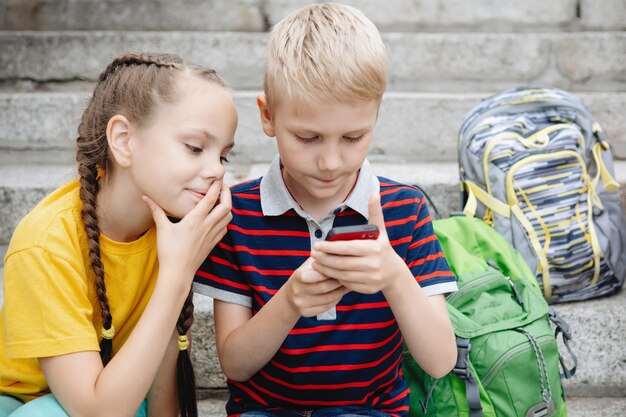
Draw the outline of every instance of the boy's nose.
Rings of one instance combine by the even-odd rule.
[[[337,148],[329,146],[322,151],[318,158],[318,168],[322,171],[333,171],[339,169],[341,166],[341,158]]]

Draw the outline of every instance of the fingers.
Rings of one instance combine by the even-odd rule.
[[[376,251],[379,246],[378,240],[370,240],[368,239],[364,240],[354,239],[356,240],[342,241],[336,241],[332,242],[328,241],[320,241],[315,243],[313,247],[312,254],[316,260],[320,253],[342,256],[369,256],[374,251]]]
[[[155,203],[149,196],[143,195],[142,199],[150,209],[151,213],[157,227],[161,226],[165,222],[169,222],[165,213],[162,208]]]
[[[381,203],[380,195],[377,191],[370,196],[368,203],[369,217],[369,224],[377,225],[381,234],[386,234],[386,231],[384,219]]]
[[[232,207],[232,203],[230,190],[227,185],[223,185],[220,193],[219,202],[212,207],[210,214],[207,218],[210,222],[223,217],[230,215]]]
[[[194,218],[198,217],[203,218],[212,210],[216,203],[221,193],[222,185],[222,181],[214,181],[211,185],[202,199],[198,203],[184,218]]]
[[[337,305],[343,296],[346,292],[345,287],[341,286],[334,290],[319,296],[314,299],[315,303],[304,306],[300,309],[302,317],[312,317],[324,312]]]
[[[326,277],[311,269],[299,270],[294,276],[291,285],[292,296],[291,303],[296,311],[301,315],[305,317],[310,317],[321,313],[336,305],[341,299],[345,293],[345,288],[337,281]]]
[[[342,285],[335,280],[331,279],[317,271],[312,269],[308,269],[306,270],[302,270],[296,275],[296,279],[302,286],[306,287],[311,294],[319,294],[331,291]]]
[[[319,252],[315,252],[313,256],[315,260],[313,267],[316,271],[328,277],[336,278],[344,273],[351,272],[357,272],[374,271],[378,269],[380,265],[379,258],[374,256],[368,256],[370,257],[332,255]]]

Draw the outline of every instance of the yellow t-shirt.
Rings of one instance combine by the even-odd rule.
[[[101,316],[88,254],[86,234],[80,216],[82,205],[78,193],[78,181],[73,181],[56,190],[40,202],[20,223],[14,233],[5,258],[4,281],[4,304],[0,310],[0,392],[28,400],[47,392],[48,387],[37,358],[54,356],[81,351],[99,351]],[[101,235],[100,246],[108,298],[116,334],[113,340],[113,353],[117,352],[128,337],[145,309],[155,285],[158,272],[156,233],[154,226],[137,241],[126,243],[115,242]]]

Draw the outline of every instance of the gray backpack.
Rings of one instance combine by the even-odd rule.
[[[505,237],[522,255],[535,275],[547,300],[552,303],[587,299],[613,293],[621,288],[626,272],[626,228],[618,194],[619,185],[614,178],[611,152],[599,125],[578,99],[564,91],[552,88],[520,87],[502,92],[486,99],[470,112],[463,121],[459,136],[459,163],[465,215],[481,217]]]

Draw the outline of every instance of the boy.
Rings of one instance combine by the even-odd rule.
[[[264,92],[257,100],[264,132],[277,140],[279,153],[264,177],[232,188],[233,218],[226,236],[196,274],[194,290],[214,297],[217,352],[230,389],[228,415],[263,416],[317,415],[326,416],[369,415],[408,415],[408,390],[401,371],[403,339],[422,368],[436,378],[445,375],[454,365],[457,350],[443,295],[456,289],[456,283],[435,238],[423,195],[412,188],[374,175],[366,159],[386,81],[387,54],[376,27],[356,9],[340,4],[313,4],[295,12],[276,25],[269,41],[266,58]],[[323,241],[331,227],[369,223],[380,227],[378,240]]]

